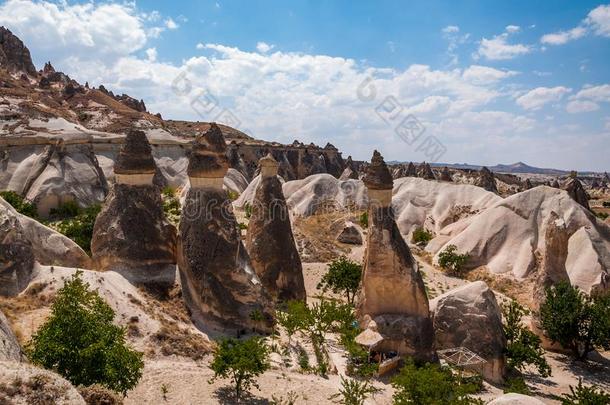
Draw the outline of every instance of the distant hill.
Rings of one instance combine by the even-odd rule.
[[[495,172],[517,174],[521,173],[550,175],[557,176],[569,175],[570,171],[551,168],[540,168],[532,166],[522,162],[518,162],[511,164],[498,164],[494,166],[487,166],[491,171]],[[453,169],[472,170],[479,170],[484,166],[465,163],[431,163],[431,166],[436,167],[442,167],[446,166]],[[593,172],[579,172],[579,175],[590,175],[595,173]],[[391,161],[390,164],[409,163],[407,162],[403,162]],[[417,162],[412,162],[417,165]]]

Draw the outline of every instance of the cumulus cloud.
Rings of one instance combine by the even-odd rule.
[[[444,27],[441,31],[444,37],[448,43],[448,47],[446,53],[449,59],[449,66],[457,65],[459,62],[459,57],[457,53],[459,46],[464,44],[470,39],[470,34],[461,34],[459,26],[451,25]]]
[[[567,31],[560,31],[553,33],[543,35],[540,40],[541,43],[551,45],[562,45],[566,43],[583,37],[591,33],[599,36],[610,37],[610,5],[601,5],[590,11],[585,19],[581,21],[579,25]]]
[[[571,92],[571,89],[562,86],[552,87],[553,88],[545,87],[538,87],[517,98],[516,103],[523,108],[527,110],[537,110],[541,108],[545,105],[551,102],[557,102],[567,93]]]
[[[259,52],[264,53],[266,53],[273,49],[276,46],[268,44],[264,42],[258,42],[256,46],[256,48]]]
[[[165,26],[169,29],[172,30],[179,28],[179,26],[172,18],[168,18],[165,22]]]
[[[576,94],[574,96],[575,99],[587,99],[592,100],[598,102],[610,102],[610,84],[603,84],[605,85],[593,86],[586,86],[582,89]]]
[[[463,78],[468,81],[479,84],[489,84],[494,83],[507,78],[514,76],[519,73],[515,71],[505,70],[501,70],[485,66],[476,65],[472,65],[466,69],[463,73]]]
[[[508,42],[509,36],[509,32],[504,32],[504,33],[497,35],[490,39],[484,38],[481,41],[477,52],[473,55],[475,59],[481,58],[482,57],[489,60],[508,60],[532,52],[533,48],[528,45],[516,43],[515,45]]]
[[[586,100],[571,100],[566,106],[566,111],[573,114],[576,113],[589,112],[599,110],[599,105],[594,102]]]
[[[514,25],[509,25],[505,27],[506,32],[511,33],[515,33],[520,31],[521,30],[520,26]]]

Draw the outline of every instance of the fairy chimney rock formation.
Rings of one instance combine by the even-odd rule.
[[[376,325],[378,331],[384,338],[383,342],[378,346],[379,350],[391,350],[426,361],[434,360],[432,322],[430,318],[428,301],[423,281],[411,252],[401,236],[395,221],[391,203],[393,180],[381,155],[376,150],[363,180],[369,192],[369,230],[367,236],[367,245],[364,262],[361,293],[358,306],[358,316],[363,327],[367,328],[369,324]]]
[[[588,196],[580,180],[576,177],[571,177],[567,182],[563,188],[569,194],[572,199],[584,207],[588,210],[591,210],[588,201]]]
[[[350,157],[349,155],[346,161],[346,166],[341,175],[339,179],[342,180],[346,180],[353,179],[358,180],[358,171],[355,169],[351,155]]]
[[[282,185],[277,175],[280,164],[269,154],[259,160],[261,178],[256,190],[252,206],[252,212],[248,227],[246,245],[254,269],[266,290],[274,299],[285,302],[291,300],[306,300],[306,294],[301,261],[295,244],[290,222],[289,213],[282,190]]]
[[[414,162],[409,162],[409,163],[406,170],[405,176],[408,177],[417,177],[417,172],[414,164],[412,163]]]
[[[92,257],[97,269],[103,271],[115,271],[121,274],[132,283],[149,287],[155,290],[171,288],[175,284],[176,262],[176,229],[165,219],[160,191],[152,182],[156,167],[149,143],[144,132],[137,130],[130,130],[120,151],[114,168],[116,181],[106,200],[104,205],[95,222],[91,246]]]
[[[441,173],[440,178],[441,181],[449,182],[453,182],[451,175],[447,166],[446,166],[442,169]]]
[[[218,126],[213,122],[208,130],[194,140],[187,170],[190,182],[190,188],[185,199],[180,222],[180,237],[178,245],[178,262],[184,299],[192,314],[195,322],[200,322],[213,329],[240,334],[252,330],[270,332],[272,324],[272,304],[270,299],[254,270],[247,252],[241,241],[236,222],[227,193],[222,189],[223,179],[228,170],[224,138]]]
[[[485,166],[479,171],[479,175],[475,183],[475,185],[483,188],[488,191],[493,192],[497,194],[498,192],[496,185],[495,178],[492,172]]]
[[[418,177],[428,180],[435,180],[435,176],[429,164],[425,162],[422,162],[418,168],[417,173]]]

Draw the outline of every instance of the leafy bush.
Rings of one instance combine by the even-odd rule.
[[[428,231],[421,227],[417,227],[414,231],[412,235],[412,242],[418,245],[422,245],[425,246],[433,237],[432,233]]]
[[[178,225],[180,219],[181,213],[181,205],[176,195],[176,190],[170,187],[165,187],[162,192],[162,200],[163,208],[165,215],[169,222],[176,226]]]
[[[49,223],[49,226],[76,242],[84,251],[90,254],[91,242],[95,221],[97,216],[101,210],[101,206],[99,204],[88,207],[82,211],[79,207],[79,212],[76,216]]]
[[[516,393],[520,394],[527,395],[531,394],[531,392],[522,376],[516,376],[507,378],[504,389],[504,393]]]
[[[37,208],[35,204],[28,201],[14,191],[0,191],[0,196],[8,203],[18,212],[23,215],[36,219],[38,218]]]
[[[80,386],[77,388],[79,393],[83,398],[88,405],[123,405],[123,399],[113,391],[105,387],[98,384],[95,384],[90,386]]]
[[[71,218],[81,214],[82,211],[79,205],[74,201],[67,201],[61,204],[56,208],[52,208],[49,213],[50,217],[53,219],[60,219]]]
[[[368,228],[368,211],[366,211],[362,213],[359,218],[359,223],[362,228]]]
[[[238,197],[239,199],[239,193],[235,191],[229,190],[227,191],[228,197],[231,201],[233,201],[237,200]]]
[[[362,276],[362,265],[350,260],[344,256],[342,256],[329,264],[327,273],[322,278],[317,287],[319,289],[323,289],[323,291],[330,289],[336,294],[344,294],[346,297],[350,305],[354,305],[355,296],[359,289],[360,283]]]
[[[572,351],[576,358],[583,359],[597,346],[607,350],[610,349],[610,296],[603,297],[599,296],[589,297],[567,282],[562,282],[546,290],[546,298],[540,309],[541,323],[549,338]]]
[[[454,245],[448,245],[439,255],[438,262],[441,268],[443,268],[448,275],[457,276],[463,276],[463,268],[469,257],[467,254],[461,254],[457,253],[457,247]]]
[[[255,378],[262,374],[269,369],[269,350],[263,339],[259,337],[252,337],[246,340],[228,339],[224,339],[220,341],[214,354],[214,358],[209,367],[214,371],[214,376],[210,381],[211,384],[216,378],[230,379],[234,389],[235,398],[238,403],[244,391],[249,391],[251,386],[259,388]]]
[[[332,395],[329,399],[336,403],[346,405],[364,405],[365,400],[372,394],[379,392],[380,390],[371,385],[370,381],[365,381],[361,382],[353,379],[345,378],[341,375],[341,388],[339,393]]]
[[[503,326],[504,332],[507,339],[506,355],[508,362],[508,367],[517,370],[522,371],[529,364],[535,365],[540,375],[546,377],[550,376],[551,370],[544,357],[544,351],[541,346],[541,339],[521,323],[522,317],[529,313],[526,309],[513,300],[508,304],[503,305],[502,309],[504,321]]]
[[[570,394],[563,394],[562,405],[606,405],[610,403],[610,394],[594,386],[589,386],[587,387],[582,385],[582,379],[580,378],[577,387],[570,386]]]
[[[131,349],[125,343],[125,329],[113,324],[114,310],[94,291],[89,291],[89,285],[81,280],[82,272],[77,272],[58,292],[51,309],[51,314],[48,320],[34,335],[26,348],[32,362],[59,373],[75,385],[92,385],[97,383],[123,394],[136,385],[142,374],[143,363],[142,354]]]
[[[604,212],[595,212],[594,214],[599,218],[603,220],[604,220],[608,218],[609,214]]]
[[[251,218],[253,209],[250,203],[248,202],[246,202],[244,208],[245,212],[245,216],[247,219]]]
[[[407,360],[404,366],[396,376],[392,380],[392,385],[396,390],[393,396],[393,401],[394,405],[413,404],[429,405],[436,404],[452,404],[456,405],[477,404],[482,404],[483,402],[470,396],[477,391],[477,387],[461,381],[454,375],[450,369],[442,367],[438,365],[428,363],[418,369],[412,360]]]

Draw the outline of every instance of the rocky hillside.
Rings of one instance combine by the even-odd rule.
[[[0,190],[13,190],[38,204],[43,214],[65,200],[75,200],[84,206],[103,201],[113,180],[113,166],[126,132],[132,128],[138,128],[145,132],[153,148],[153,153],[160,172],[156,179],[159,184],[182,188],[186,181],[187,146],[196,134],[209,129],[209,123],[165,120],[159,114],[153,115],[146,110],[145,102],[125,94],[117,95],[102,86],[96,88],[78,83],[66,74],[55,70],[49,61],[40,72],[33,65],[29,51],[22,41],[5,28],[0,26]],[[298,142],[288,145],[254,139],[231,127],[219,125],[227,143],[227,156],[231,167],[237,170],[249,181],[255,176],[258,160],[270,152],[280,164],[279,175],[288,180],[300,179],[316,173],[328,173],[337,177],[343,172],[344,164],[341,153],[329,143],[323,148]]]

